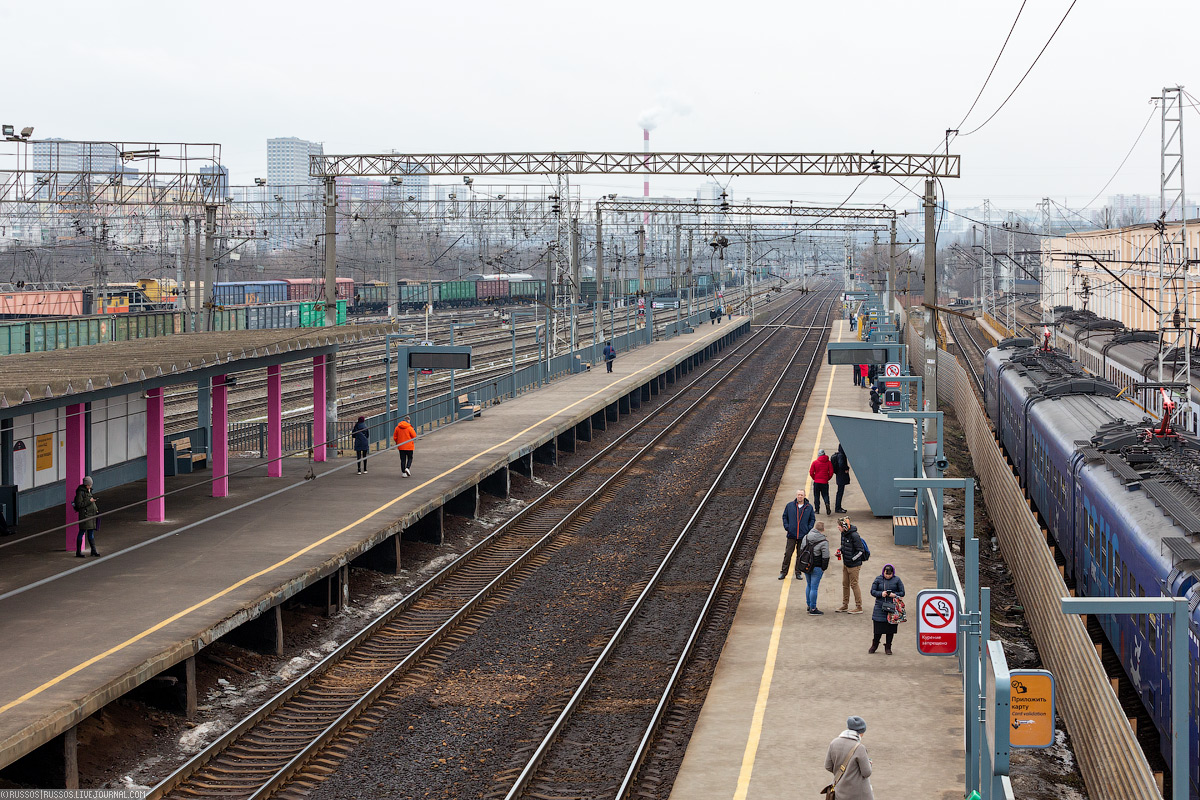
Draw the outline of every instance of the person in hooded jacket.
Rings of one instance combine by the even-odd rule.
[[[864,551],[863,544],[856,527],[851,523],[851,519],[847,516],[839,519],[840,543],[837,555],[843,565],[842,575],[843,601],[841,607],[834,610],[840,613],[863,614],[863,609],[858,577]],[[852,590],[856,605],[852,611],[849,607],[849,601]]]
[[[826,515],[832,515],[832,508],[830,504],[829,482],[833,475],[834,471],[829,458],[822,448],[810,466],[809,475],[813,482],[814,499],[813,503],[815,511],[819,513],[822,496],[825,502]]]
[[[875,578],[870,591],[876,599],[872,617],[874,627],[873,640],[868,652],[872,654],[877,651],[881,636],[884,637],[884,653],[891,656],[893,638],[897,630],[897,624],[889,621],[883,605],[892,597],[904,597],[905,591],[903,583],[896,573],[893,565],[886,563],[880,575]]]
[[[848,513],[842,504],[845,489],[850,481],[850,472],[848,459],[842,445],[840,443],[837,451],[831,459],[831,463],[837,486],[834,508],[835,513],[844,514]]]
[[[416,432],[410,422],[410,417],[406,415],[400,421],[393,432],[393,440],[397,446],[398,452],[401,458],[401,469],[403,477],[409,477],[415,449]]]
[[[807,500],[805,490],[797,490],[795,499],[787,504],[782,515],[787,541],[779,579],[786,579],[793,553],[804,536],[815,526],[815,514],[812,507]],[[795,577],[800,580],[801,573],[797,562]]]
[[[866,731],[866,722],[860,716],[852,716],[847,719],[847,729],[830,743],[825,762],[825,769],[833,774],[833,783],[837,800],[874,800],[873,788],[870,781],[872,773],[872,765],[862,741]]]
[[[869,371],[869,365],[863,363],[860,367],[860,384],[864,389],[869,387],[868,379]]]
[[[356,465],[358,474],[365,474],[367,471],[367,458],[369,450],[369,430],[364,416],[359,416],[352,430],[352,434],[356,459]]]
[[[882,399],[879,391],[877,387],[872,387],[870,390],[870,406],[873,413],[878,414],[882,403]]]
[[[800,550],[811,547],[813,556],[811,569],[805,571],[806,579],[806,603],[809,615],[823,615],[817,606],[818,600],[818,588],[824,571],[829,568],[830,552],[827,538],[824,532],[824,522],[816,522],[814,528],[806,534],[800,543]]]

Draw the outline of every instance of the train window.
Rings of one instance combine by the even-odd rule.
[[[1147,614],[1147,637],[1151,652],[1157,654],[1158,650],[1157,641],[1157,619],[1155,614]]]
[[[1138,622],[1138,626],[1141,631],[1144,638],[1148,638],[1147,620],[1147,616],[1143,614],[1144,615],[1139,615]],[[1137,591],[1138,597],[1144,598],[1146,596],[1144,588],[1139,583],[1137,586]]]
[[[1094,521],[1089,511],[1087,518],[1087,550],[1094,560],[1095,558],[1096,551],[1095,546],[1095,532]]]

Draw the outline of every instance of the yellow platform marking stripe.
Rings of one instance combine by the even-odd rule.
[[[416,486],[338,530],[308,545],[276,563],[244,578],[216,593],[163,620],[101,653],[86,660],[15,699],[0,707],[0,713],[6,712],[104,659],[136,643],[193,612],[210,604],[241,587],[286,565],[305,554],[369,520],[419,490],[467,465],[476,459],[510,443],[537,427],[608,390],[618,382],[614,381],[558,410],[503,441],[486,449]],[[677,349],[625,377],[632,377],[649,370],[689,348],[685,346]]]
[[[780,594],[756,701],[734,796],[734,800],[746,800],[756,759],[776,663],[792,580],[784,579]],[[817,458],[831,397],[836,366],[830,364],[828,384],[810,462]],[[835,341],[841,341],[841,326]],[[806,481],[806,490],[811,492],[810,482]]]

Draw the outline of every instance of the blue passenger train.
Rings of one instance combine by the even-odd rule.
[[[1190,797],[1200,797],[1200,577],[1200,441],[1161,422],[1154,422],[1112,382],[1088,373],[1064,352],[1035,347],[1032,339],[1009,339],[989,351],[985,362],[985,408],[1024,488],[1044,520],[1066,562],[1065,570],[1080,596],[1176,596],[1189,598],[1190,687],[1182,687],[1189,697]],[[1098,620],[1159,732],[1162,755],[1171,764],[1170,711],[1170,622],[1155,615],[1104,615]]]

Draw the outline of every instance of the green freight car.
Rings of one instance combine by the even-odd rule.
[[[442,307],[451,307],[474,306],[477,301],[477,291],[476,282],[472,280],[454,281],[445,281],[440,284],[440,296],[435,300],[436,304]]]
[[[531,303],[544,301],[546,292],[545,287],[545,281],[537,280],[509,281],[509,296],[512,301],[518,303]],[[592,285],[592,293],[594,297],[594,279]]]
[[[300,302],[299,307],[300,328],[325,327],[326,312],[324,303],[316,302]],[[347,300],[337,300],[336,325],[346,324],[347,318]]]

